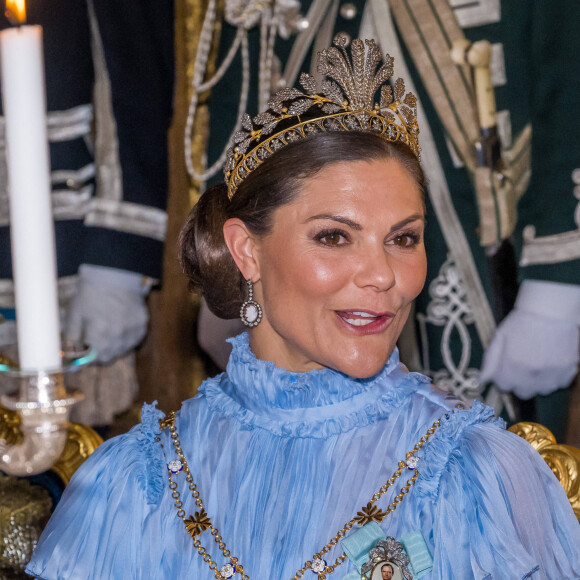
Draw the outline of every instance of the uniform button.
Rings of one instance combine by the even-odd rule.
[[[346,20],[353,20],[357,14],[357,10],[356,6],[352,3],[344,3],[340,8],[340,15]]]

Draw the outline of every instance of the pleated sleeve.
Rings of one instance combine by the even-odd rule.
[[[149,541],[159,541],[159,538],[149,538],[143,532],[148,517],[158,505],[163,489],[163,462],[161,449],[155,438],[161,413],[152,406],[146,406],[143,410],[142,423],[126,434],[112,439],[102,444],[74,475],[40,539],[27,570],[28,574],[44,580],[114,580],[124,578],[148,578]]]
[[[434,566],[431,579],[472,578],[479,580],[533,579],[564,580],[580,578],[580,527],[562,487],[540,455],[524,440],[498,426],[497,422],[490,420],[463,424],[448,438],[435,443],[425,460],[436,466],[428,472],[420,493],[430,495],[434,502],[432,539]]]

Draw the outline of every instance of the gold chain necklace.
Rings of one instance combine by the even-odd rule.
[[[237,573],[245,580],[249,579],[237,557],[232,556],[218,530],[213,525],[205,510],[204,506],[183,452],[175,424],[175,412],[171,412],[167,418],[159,420],[162,430],[169,429],[172,442],[179,459],[171,461],[167,464],[169,483],[178,517],[183,520],[186,530],[193,539],[193,545],[212,571],[218,580],[228,580]],[[399,461],[397,469],[381,488],[374,494],[369,502],[350,521],[346,523],[330,541],[298,570],[291,580],[298,580],[309,569],[318,575],[318,580],[324,580],[331,574],[348,558],[344,551],[332,564],[328,564],[323,558],[355,525],[362,526],[372,521],[380,522],[397,508],[414,485],[419,475],[417,468],[418,460],[416,454],[431,437],[441,424],[441,418],[436,420],[410,452],[406,452],[406,461]],[[172,476],[184,470],[188,485],[199,511],[186,518],[177,484]],[[401,475],[405,467],[413,470],[414,474],[384,511],[374,505],[390,488]],[[218,565],[213,560],[198,538],[208,529],[228,563],[218,569]],[[160,437],[156,437],[162,448],[165,453]],[[444,418],[449,419],[449,413]]]

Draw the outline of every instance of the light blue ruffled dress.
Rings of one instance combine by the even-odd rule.
[[[198,395],[183,404],[176,423],[182,446],[210,517],[234,556],[238,556],[251,580],[288,580],[368,502],[437,418],[447,415],[452,407],[422,374],[406,373],[395,351],[382,372],[370,379],[356,380],[329,369],[294,374],[254,357],[246,333],[233,340],[233,351],[225,374],[205,381]],[[455,410],[419,452],[419,479],[400,505],[380,525],[386,535],[397,538],[420,530],[433,557],[433,568],[424,580],[517,580],[524,578],[558,580],[580,578],[580,528],[561,486],[538,454],[526,442],[506,431],[489,408],[476,402],[471,410]],[[161,435],[167,459],[158,441],[160,412],[153,406],[144,406],[142,424],[102,445],[75,475],[41,539],[27,573],[48,580],[214,579],[214,575],[198,554],[177,513],[168,486],[166,461],[175,458],[167,429]],[[182,472],[174,477],[184,498],[186,516],[197,511]],[[219,566],[225,563],[208,531],[201,538]],[[377,505],[384,510],[409,476],[405,474]],[[347,560],[331,578],[342,579],[354,566]],[[335,549],[330,560],[341,554]]]

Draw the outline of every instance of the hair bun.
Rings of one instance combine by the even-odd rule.
[[[202,292],[211,311],[220,318],[229,319],[238,317],[243,300],[242,288],[244,281],[225,243],[223,232],[223,226],[228,217],[228,205],[227,188],[223,183],[205,191],[190,213],[179,235],[179,258],[182,269],[189,279],[189,289]]]

